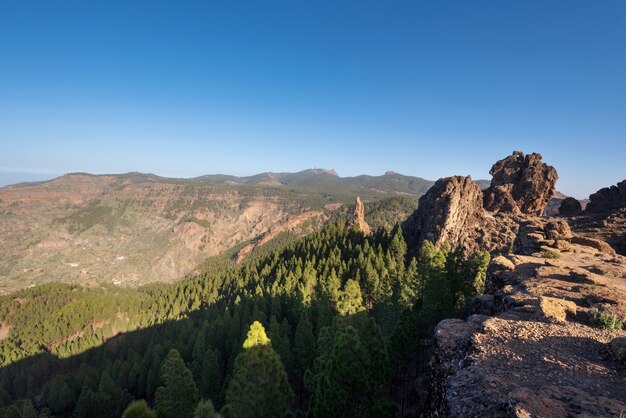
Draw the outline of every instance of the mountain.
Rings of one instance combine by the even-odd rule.
[[[77,282],[86,285],[109,283],[131,286],[157,281],[172,282],[199,271],[197,267],[209,257],[213,257],[246,244],[286,234],[296,237],[315,230],[335,216],[347,213],[356,196],[369,203],[391,198],[407,197],[394,206],[397,221],[414,209],[416,199],[432,185],[432,181],[390,172],[381,176],[340,177],[332,170],[310,169],[295,173],[264,173],[248,177],[210,175],[189,179],[166,178],[151,174],[133,172],[119,175],[94,175],[86,173],[71,173],[49,181],[11,185],[0,189],[0,291],[5,293],[49,281]],[[379,221],[389,226],[383,215]]]

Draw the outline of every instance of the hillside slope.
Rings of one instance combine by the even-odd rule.
[[[345,213],[357,194],[368,202],[394,197],[416,198],[433,183],[419,178],[392,173],[377,177],[365,176],[342,178],[327,170],[313,169],[297,173],[268,173],[242,178],[230,176],[205,176],[194,179],[170,179],[142,173],[129,173],[121,175],[92,175],[84,173],[69,174],[47,182],[17,184],[0,189],[0,292],[4,293],[49,281],[76,282],[87,285],[106,283],[135,286],[154,281],[174,281],[198,271],[196,267],[206,259],[247,242],[268,241],[268,236],[288,233],[298,236],[317,229],[337,213]],[[400,219],[414,209],[414,203],[407,208],[405,201],[399,204],[404,208],[395,218]]]

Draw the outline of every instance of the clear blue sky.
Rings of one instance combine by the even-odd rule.
[[[578,198],[626,178],[626,2],[622,0],[580,1],[304,1],[61,1],[2,0],[0,10],[0,184],[55,176],[72,170],[99,173],[138,171],[185,177],[214,173],[245,175],[266,171],[296,171],[310,167],[336,168],[340,175],[381,174],[388,170],[434,179],[457,173],[487,179],[490,164],[516,150],[539,153],[560,172],[559,189]]]

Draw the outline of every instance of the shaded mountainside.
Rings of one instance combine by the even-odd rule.
[[[281,234],[291,234],[296,237],[318,229],[330,219],[347,214],[357,195],[369,204],[390,198],[397,203],[382,204],[390,208],[391,222],[384,215],[374,220],[373,227],[385,226],[389,228],[415,208],[413,201],[432,185],[431,181],[390,172],[381,176],[338,177],[332,170],[311,169],[296,173],[266,173],[248,177],[216,175],[189,179],[170,179],[151,174],[93,175],[82,173],[69,174],[50,181],[9,186],[0,189],[0,292],[7,292],[44,282],[56,280],[86,284],[107,283],[135,286],[154,281],[174,281],[198,271],[196,267],[206,259],[242,245],[264,243]]]

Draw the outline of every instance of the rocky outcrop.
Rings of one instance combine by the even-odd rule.
[[[453,247],[475,247],[478,236],[478,230],[484,223],[482,203],[482,191],[470,177],[454,176],[440,179],[419,200],[418,208],[405,223],[405,231],[409,231],[408,238],[410,246],[419,247],[423,241],[429,240],[438,248],[446,241]]]
[[[526,155],[516,150],[512,155],[495,163],[490,170],[492,177],[491,186],[484,193],[484,208],[493,212],[504,212],[516,214],[520,213],[541,216],[555,192],[555,186],[558,176],[554,168],[542,162],[541,154],[534,153]]]
[[[626,255],[626,179],[616,185],[602,189],[591,195],[583,213],[580,213],[575,216],[569,216],[568,221],[575,233],[593,239],[600,238],[611,246],[614,250],[623,255]]]
[[[480,298],[480,313],[490,312],[494,316],[472,315],[466,321],[451,319],[440,322],[435,331],[434,338],[429,406],[429,416],[526,417],[621,416],[626,410],[626,380],[624,376],[624,362],[626,358],[626,330],[605,330],[593,323],[594,313],[601,312],[623,319],[626,315],[626,288],[623,283],[626,272],[626,258],[601,252],[593,246],[572,243],[568,249],[560,251],[557,258],[547,257],[560,241],[568,241],[568,231],[563,224],[537,218],[527,222],[518,234],[534,236],[518,238],[525,242],[535,241],[537,252],[495,257],[488,270],[487,288],[489,293]]]
[[[355,202],[354,221],[353,219],[354,224],[363,234],[367,235],[371,234],[371,229],[369,225],[365,220],[365,209],[364,205],[359,197],[357,195]]]
[[[558,214],[562,216],[576,216],[582,214],[582,206],[579,200],[572,197],[567,197],[561,201],[558,211]]]
[[[515,151],[513,155],[497,162],[492,168],[491,172],[493,176],[490,187],[483,193],[469,177],[454,176],[438,180],[420,200],[417,211],[402,225],[409,248],[416,250],[425,239],[433,242],[437,248],[447,241],[452,247],[462,247],[467,250],[506,251],[512,244],[517,235],[520,223],[526,218],[541,215],[554,192],[554,186],[558,176],[553,168],[541,162],[541,156],[537,154],[526,155]]]
[[[626,180],[625,180],[613,186],[601,189],[590,196],[590,200],[585,210],[587,213],[601,213],[622,208],[626,208]]]

